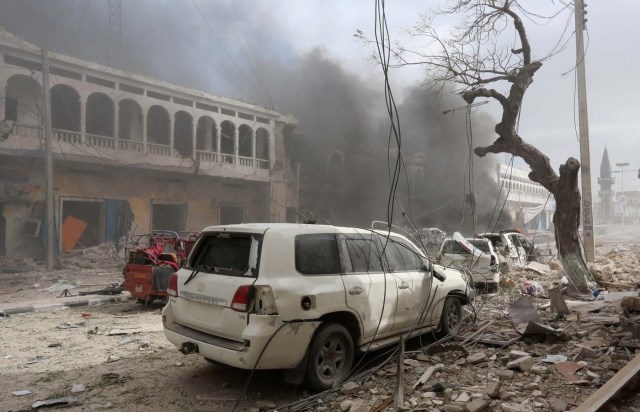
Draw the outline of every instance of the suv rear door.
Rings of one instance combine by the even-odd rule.
[[[425,269],[423,258],[419,253],[417,248],[408,241],[400,237],[391,235],[385,250],[385,256],[392,274],[397,283],[398,295],[398,304],[395,312],[393,330],[398,331],[423,326],[416,324],[421,311],[431,294],[431,276]],[[382,242],[386,242],[386,236],[382,235]]]
[[[253,285],[258,275],[263,236],[261,233],[244,233],[206,232],[194,247],[186,266],[178,272],[178,298],[171,298],[171,305],[174,305],[174,321],[185,326],[232,340],[242,342],[241,334],[247,324],[247,313],[231,309],[233,298],[240,287]]]
[[[392,275],[383,271],[383,263],[380,248],[372,238],[372,234],[349,234],[339,236],[339,245],[346,301],[347,306],[358,313],[363,329],[363,339],[367,340],[391,331],[393,324],[397,301],[397,290],[396,283]]]

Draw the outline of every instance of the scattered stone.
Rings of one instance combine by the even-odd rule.
[[[483,361],[487,358],[486,354],[483,352],[476,352],[476,353],[469,355],[466,360],[468,362],[471,364],[475,364],[479,363]]]
[[[514,375],[514,371],[512,370],[501,370],[496,373],[500,378],[505,379],[509,379],[513,378]]]
[[[82,384],[74,384],[71,389],[71,393],[80,393],[85,391],[85,386]]]
[[[462,392],[455,400],[455,402],[459,402],[464,403],[468,402],[471,398],[469,394],[466,392]]]
[[[530,371],[535,374],[542,375],[547,374],[549,371],[548,367],[541,365],[535,364],[531,367]]]
[[[422,396],[425,398],[433,398],[437,397],[437,394],[435,392],[431,392],[431,391],[429,392],[425,392]]]
[[[466,359],[462,357],[458,359],[453,363],[456,365],[461,366],[459,365],[464,365],[466,363]]]
[[[472,401],[466,405],[466,410],[469,412],[480,412],[485,410],[488,409],[489,405],[488,401],[478,398]]]
[[[179,361],[178,360],[175,364],[176,367],[180,367],[184,366],[184,362]]]
[[[107,363],[115,362],[120,360],[121,359],[120,357],[116,355],[110,354],[107,359]]]
[[[509,356],[511,360],[521,358],[526,356],[530,356],[530,354],[526,352],[515,350],[513,350],[509,352]]]
[[[35,402],[31,407],[32,409],[36,409],[48,407],[66,406],[78,403],[78,399],[74,397],[65,397],[63,398],[51,399],[40,401]]]
[[[499,382],[492,382],[487,385],[485,392],[491,399],[497,399],[499,396],[501,385],[502,384],[498,381]]]
[[[535,361],[532,357],[527,355],[512,361],[507,364],[507,369],[518,369],[524,372],[529,371],[533,365],[534,365]]]
[[[566,410],[568,406],[568,402],[564,399],[558,398],[554,398],[550,400],[550,405],[549,405],[552,411],[561,412],[565,411]]]
[[[504,403],[502,404],[501,405],[502,411],[507,412],[531,412],[531,409],[523,405],[519,404],[514,404]]]
[[[17,390],[19,391],[14,391],[13,390],[12,395],[17,396],[24,396],[32,394],[32,392],[28,390]]]
[[[62,343],[60,342],[53,342],[48,345],[48,347],[52,348],[55,347],[61,347],[62,345]]]
[[[351,400],[345,400],[340,404],[340,408],[342,412],[345,412],[350,411],[351,408],[353,404],[353,401]]]
[[[261,410],[271,410],[276,408],[276,404],[272,401],[266,400],[260,400],[256,401],[256,407],[260,409]]]
[[[35,357],[31,357],[27,360],[27,364],[34,364],[39,362],[39,358],[37,356]]]
[[[419,361],[412,359],[405,359],[404,362],[405,365],[408,365],[413,367],[417,367],[421,366],[421,363]]]
[[[450,404],[448,404],[444,406],[444,411],[447,412],[466,412],[466,408],[464,406],[460,405]]]
[[[544,358],[538,359],[542,362],[549,363],[556,363],[565,362],[569,359],[566,356],[558,354],[554,354],[552,355],[548,355]]]
[[[586,371],[587,378],[591,379],[592,380],[597,380],[599,379],[599,375],[589,370]]]
[[[342,394],[348,395],[353,393],[358,390],[360,387],[359,383],[353,382],[345,382],[347,383],[343,384],[341,390],[340,390]]]
[[[354,401],[349,411],[350,412],[369,412],[370,408],[368,406],[365,401],[359,399]]]
[[[582,346],[577,356],[578,359],[594,359],[598,357],[598,352],[595,351],[595,350],[588,347]]]

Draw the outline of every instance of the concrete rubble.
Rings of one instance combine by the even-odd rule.
[[[547,290],[555,288],[563,290],[562,269],[556,260],[551,260],[547,271],[511,268],[498,292],[490,295],[479,295],[475,303],[476,323],[463,330],[454,339],[444,343],[438,350],[422,350],[419,343],[408,342],[404,363],[404,404],[400,409],[409,411],[460,412],[497,411],[513,412],[568,411],[575,409],[588,397],[640,353],[640,297],[635,279],[640,279],[640,248],[617,247],[608,252],[599,251],[600,258],[591,266],[591,270],[603,273],[597,280],[607,279],[608,285],[599,283],[593,296],[580,300],[561,295],[562,300],[567,303],[568,313],[558,313],[550,302]],[[393,361],[378,369],[374,368],[369,376],[356,382],[348,382],[313,410],[352,410],[350,405],[364,403],[368,411],[391,411],[397,367]],[[525,278],[534,281],[545,290],[538,296],[528,296],[534,315],[525,313],[525,324],[514,323],[510,307],[524,295],[519,285]],[[636,397],[616,399],[617,411],[640,411],[640,399]],[[518,333],[517,325],[528,325]],[[457,349],[463,341],[464,351]]]

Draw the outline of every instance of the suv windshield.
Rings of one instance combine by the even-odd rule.
[[[476,248],[480,250],[485,253],[490,253],[490,249],[488,240],[482,239],[468,239],[466,240],[470,243]]]
[[[189,269],[212,273],[227,275],[238,276],[242,275],[256,277],[259,258],[260,246],[263,235],[218,233],[207,234],[199,241],[191,259]]]

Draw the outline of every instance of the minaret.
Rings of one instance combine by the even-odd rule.
[[[602,216],[604,224],[608,224],[613,223],[613,210],[612,197],[613,193],[611,188],[615,181],[612,175],[610,163],[607,148],[605,147],[600,168],[600,177],[597,179],[600,186],[599,196],[601,200],[602,208]]]

